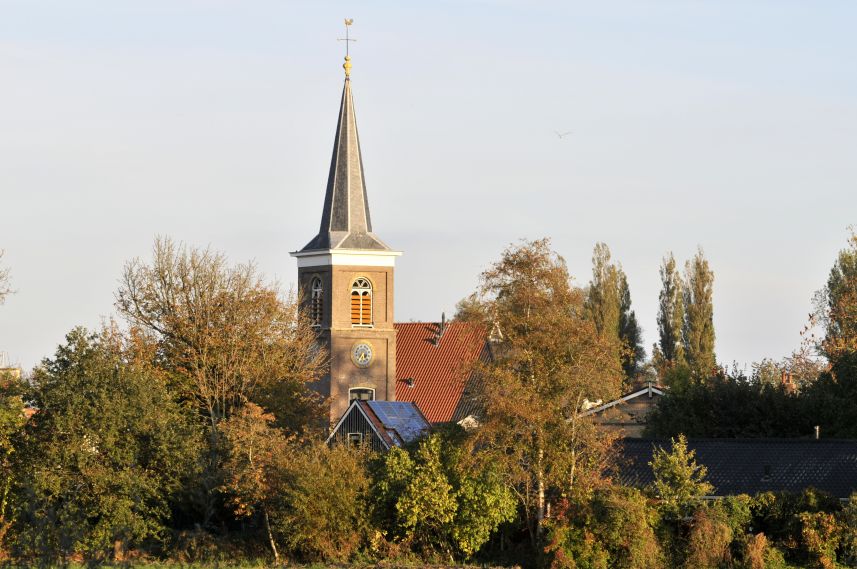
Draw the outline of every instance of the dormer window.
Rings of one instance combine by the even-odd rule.
[[[312,326],[319,327],[322,325],[323,313],[323,287],[321,279],[318,277],[313,277],[310,288],[310,300],[309,313]]]
[[[351,322],[353,327],[370,327],[373,325],[372,316],[372,286],[369,280],[363,277],[359,277],[353,282],[351,290]]]

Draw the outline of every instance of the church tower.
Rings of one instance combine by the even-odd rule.
[[[351,60],[345,56],[345,78],[319,233],[301,250],[290,254],[297,258],[299,288],[313,323],[318,329],[320,341],[329,352],[329,371],[316,388],[330,400],[330,416],[332,421],[340,417],[353,399],[395,400],[395,370],[396,334],[393,322],[394,261],[402,253],[392,250],[372,232],[363,168],[350,82]]]

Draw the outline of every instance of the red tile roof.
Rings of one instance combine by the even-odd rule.
[[[438,339],[439,324],[422,322],[400,323],[394,324],[397,331],[396,344],[396,382],[395,395],[397,401],[410,401],[415,403],[431,423],[458,421],[474,411],[474,382],[469,373],[472,365],[480,358],[488,358],[486,331],[480,324],[453,321],[448,323],[442,336]]]

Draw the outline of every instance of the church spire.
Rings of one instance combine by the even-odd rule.
[[[321,222],[319,233],[301,251],[336,249],[358,249],[382,251],[391,250],[372,231],[363,167],[350,81],[351,59],[347,54],[344,62],[345,78]],[[346,39],[346,44],[354,39]]]

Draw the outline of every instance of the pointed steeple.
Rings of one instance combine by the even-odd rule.
[[[346,74],[339,114],[338,122],[319,233],[301,251],[337,249],[357,249],[383,251],[391,250],[372,231],[364,174],[350,82],[350,57],[346,57],[345,68]]]

